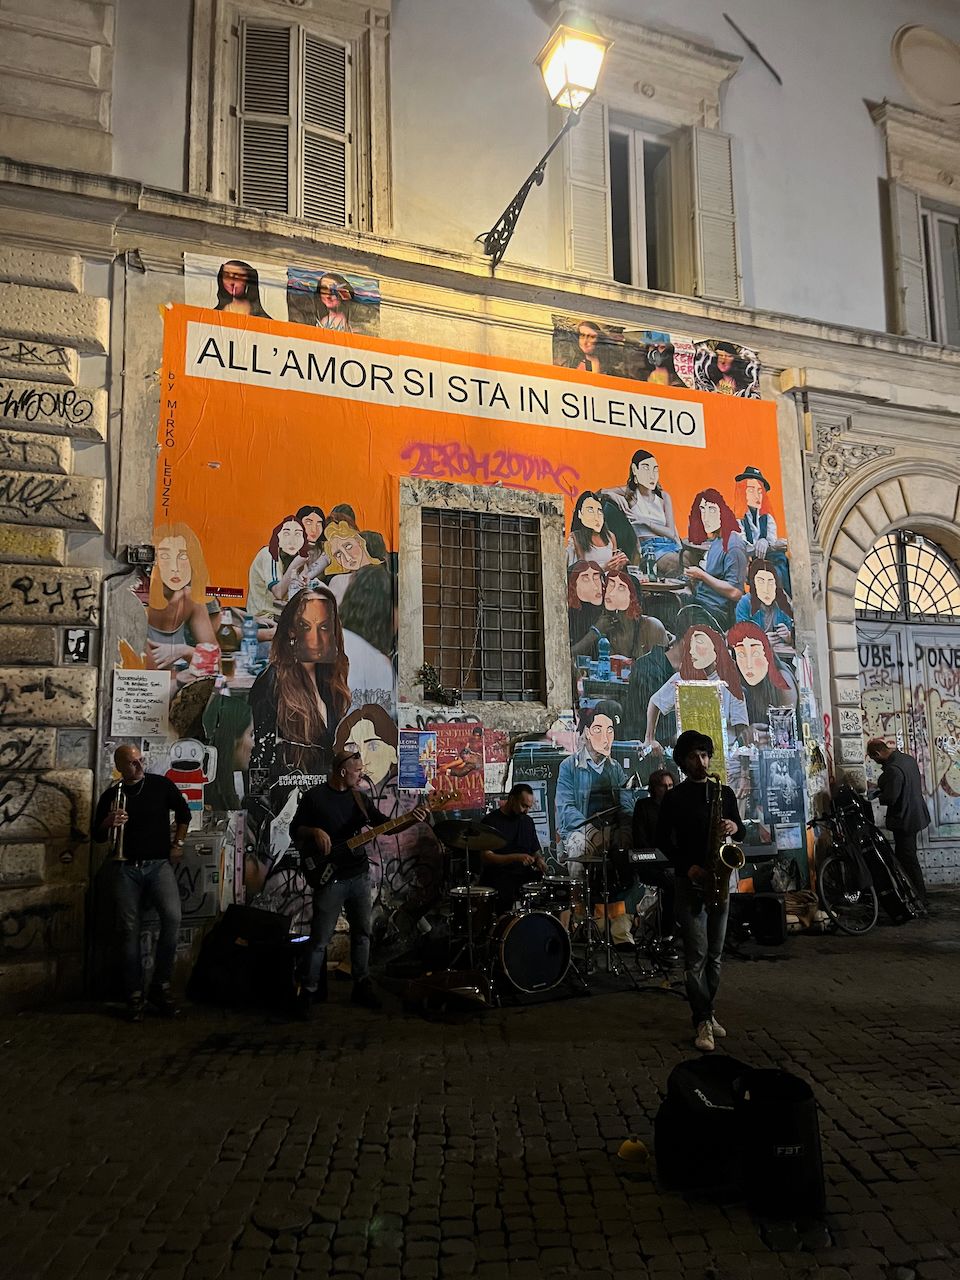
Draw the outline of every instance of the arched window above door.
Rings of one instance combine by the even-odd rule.
[[[858,574],[855,593],[856,614],[861,618],[890,621],[937,622],[960,620],[960,572],[939,546],[921,535],[908,530],[899,530],[879,538],[866,556]]]

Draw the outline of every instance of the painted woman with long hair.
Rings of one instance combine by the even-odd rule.
[[[259,279],[257,270],[248,263],[238,260],[231,260],[223,263],[219,269],[217,279],[218,300],[215,309],[245,315],[251,315],[263,318],[271,318],[262,306],[259,289]]]
[[[268,544],[259,550],[251,563],[248,576],[247,613],[256,617],[265,625],[273,625],[282,610],[287,596],[277,589],[293,563],[299,559],[306,563],[307,539],[304,525],[296,516],[290,514],[283,517],[273,529]]]
[[[326,587],[320,586],[302,591],[290,599],[280,615],[272,644],[269,664],[250,688],[250,703],[253,710],[256,744],[253,763],[260,767],[301,771],[312,775],[325,774],[329,767],[337,724],[350,709],[349,668],[336,599]]]
[[[647,654],[655,647],[666,648],[671,638],[661,621],[643,614],[640,593],[631,575],[625,570],[617,572],[609,572],[604,576],[602,610],[581,641],[571,646],[574,656],[584,654],[597,657],[597,643],[602,633],[607,637],[611,653],[636,659]]]
[[[202,723],[206,741],[217,750],[217,767],[215,779],[204,788],[204,804],[217,813],[240,809],[242,801],[242,786],[238,790],[237,779],[248,771],[254,742],[253,713],[249,703],[243,698],[214,693],[209,699],[203,712]]]
[[[631,459],[627,483],[622,487],[603,489],[603,494],[625,518],[636,541],[638,557],[653,562],[658,576],[672,576],[678,572],[681,547],[670,496],[660,485],[658,460],[648,450],[640,449],[635,452]],[[630,555],[629,546],[614,522],[612,511],[608,519],[622,549]]]
[[[682,681],[701,681],[719,684],[721,709],[728,736],[731,740],[747,735],[749,724],[738,667],[730,655],[724,635],[709,626],[699,625],[687,629],[680,642],[679,669],[651,698],[648,706],[645,745],[648,750],[663,751],[655,735],[660,715],[675,710],[677,685]]]
[[[156,557],[150,579],[147,614],[147,645],[146,668],[163,670],[183,670],[189,665],[198,644],[216,644],[214,630],[206,605],[208,572],[199,540],[191,527],[183,523],[172,523],[156,527],[153,534]]]
[[[345,277],[336,273],[325,273],[318,282],[315,300],[316,325],[320,328],[345,332],[353,332],[350,320],[351,309],[355,298],[355,291]]]
[[[747,591],[737,604],[735,612],[735,622],[752,622],[762,629],[772,640],[782,646],[792,646],[794,642],[794,617],[792,604],[779,582],[774,564],[770,560],[754,558],[749,563],[747,574]]]
[[[571,643],[575,644],[583,639],[600,614],[603,600],[603,575],[598,563],[590,561],[577,561],[568,571],[568,617]]]
[[[567,562],[568,568],[580,561],[592,561],[605,571],[622,569],[627,563],[627,556],[619,550],[616,538],[606,523],[601,495],[593,491],[584,491],[577,499],[571,521],[570,536],[567,545]]]
[[[693,601],[709,612],[725,630],[732,621],[735,607],[742,596],[747,572],[747,553],[739,523],[734,513],[718,490],[710,487],[697,494],[690,508],[688,537],[690,542],[705,547],[706,553],[700,564],[686,568],[683,574],[691,585]]]
[[[767,634],[751,621],[737,622],[729,631],[726,638],[729,651],[733,656],[742,680],[750,725],[765,733],[769,731],[768,713],[771,708],[794,707],[797,701],[797,690],[778,666]]]

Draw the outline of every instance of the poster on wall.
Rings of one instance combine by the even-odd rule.
[[[459,809],[480,811],[502,794],[508,775],[537,787],[537,819],[559,869],[575,865],[597,840],[590,817],[604,807],[621,809],[628,841],[630,811],[656,769],[677,773],[671,754],[681,719],[709,715],[717,741],[714,770],[749,780],[755,793],[775,722],[778,741],[788,741],[797,703],[788,534],[784,520],[775,409],[752,398],[403,343],[232,311],[176,306],[167,310],[154,536],[158,557],[144,592],[148,645],[130,660],[167,674],[179,734],[217,748],[217,772],[204,786],[203,812],[244,811],[247,827],[246,886],[281,908],[305,894],[289,849],[288,824],[303,789],[326,776],[334,751],[355,748],[363,758],[363,786],[385,814],[410,808],[433,768],[457,789]],[[571,641],[573,701],[551,729],[509,751],[469,709],[422,708],[399,730],[396,680],[401,478],[553,493],[565,508],[566,609]],[[378,846],[374,878],[385,905],[435,891],[443,862],[429,830],[419,825]],[[774,839],[761,805],[754,820]]]
[[[114,670],[113,677],[110,735],[114,738],[140,738],[166,735],[170,692],[170,676],[166,671]]]

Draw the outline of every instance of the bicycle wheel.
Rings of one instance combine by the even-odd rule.
[[[877,894],[873,884],[863,888],[847,887],[844,860],[841,856],[834,855],[826,859],[819,870],[818,885],[821,902],[832,922],[843,932],[854,935],[866,933],[877,923],[879,906]]]

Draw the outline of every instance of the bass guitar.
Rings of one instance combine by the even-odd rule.
[[[338,866],[348,865],[351,857],[359,859],[364,856],[362,852],[365,846],[379,837],[412,825],[417,819],[412,820],[409,811],[378,826],[364,830],[346,840],[333,843],[329,854],[323,854],[314,846],[300,852],[300,870],[308,886],[315,890],[321,888],[330,880]],[[432,812],[460,798],[456,789],[433,792],[420,799],[417,804]]]

